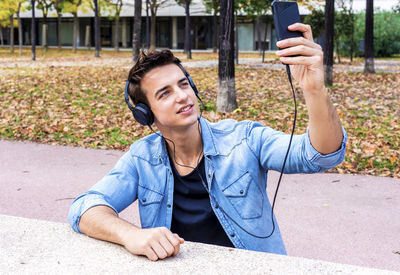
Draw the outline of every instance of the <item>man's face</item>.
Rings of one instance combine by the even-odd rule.
[[[145,93],[151,109],[154,115],[155,122],[160,131],[167,131],[171,129],[186,128],[196,123],[199,112],[199,107],[195,94],[182,70],[175,64],[170,64],[155,68],[146,73],[141,81],[141,88]]]

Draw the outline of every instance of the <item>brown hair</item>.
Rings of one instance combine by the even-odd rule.
[[[163,50],[161,51],[155,51],[148,53],[141,51],[136,62],[132,68],[129,73],[128,79],[129,83],[128,89],[128,93],[133,103],[136,105],[140,102],[148,105],[148,101],[146,97],[145,93],[141,87],[141,81],[145,74],[154,68],[162,66],[171,64],[175,64],[181,68],[182,68],[181,61],[176,57],[173,54],[170,50]]]

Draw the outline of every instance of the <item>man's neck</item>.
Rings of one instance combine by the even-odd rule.
[[[171,158],[175,163],[177,167],[176,163],[193,167],[197,166],[198,162],[201,158],[203,151],[203,143],[201,135],[201,126],[197,124],[199,121],[197,123],[185,129],[179,130],[162,131],[162,133],[165,138],[168,149],[169,154]]]

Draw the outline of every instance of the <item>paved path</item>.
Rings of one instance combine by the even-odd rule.
[[[400,179],[378,177],[330,174],[318,174],[314,175],[284,175],[276,206],[276,214],[289,255],[363,266],[400,271]],[[100,150],[15,142],[0,140],[0,214],[19,216],[53,221],[66,222],[67,211],[74,197],[86,190],[110,170],[123,152],[112,150]],[[133,205],[122,213],[123,217],[138,224],[137,206]],[[270,173],[269,196],[274,191],[278,173]]]

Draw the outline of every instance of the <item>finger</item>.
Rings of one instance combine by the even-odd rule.
[[[311,26],[306,24],[298,23],[294,23],[296,24],[289,25],[288,28],[291,31],[300,31],[306,39],[313,41],[313,38]]]
[[[149,260],[153,261],[157,261],[158,259],[158,258],[156,254],[152,248],[151,247],[147,247],[147,250],[146,248],[145,254]]]
[[[173,235],[178,238],[181,244],[185,243],[184,242],[184,239],[179,236],[178,234],[174,233]]]
[[[175,250],[175,245],[173,245],[167,237],[160,239],[160,243],[163,248],[167,253],[167,256],[170,256],[174,254]],[[176,243],[177,243],[179,244],[180,243],[176,241]]]
[[[322,51],[319,50],[314,48],[310,48],[303,45],[297,45],[299,46],[290,47],[276,52],[276,55],[283,57],[288,56],[298,55],[309,56],[318,55],[322,55]]]
[[[179,236],[179,235],[175,233],[174,232],[173,237],[177,242],[176,246],[175,244],[174,247],[174,251],[173,256],[175,256],[179,253],[180,249],[180,244],[183,244],[184,243],[184,239],[180,237]]]
[[[317,49],[322,50],[321,46],[318,44],[310,40],[306,39],[303,37],[298,37],[294,38],[290,38],[278,41],[276,44],[281,49],[295,46],[299,45],[303,45],[308,47]]]
[[[168,255],[164,248],[162,246],[159,242],[156,241],[152,243],[151,247],[154,251],[159,259],[165,259]]]
[[[317,64],[321,62],[321,57],[317,56],[297,56],[295,57],[282,57],[279,59],[282,63],[290,65],[303,65],[308,66]]]

